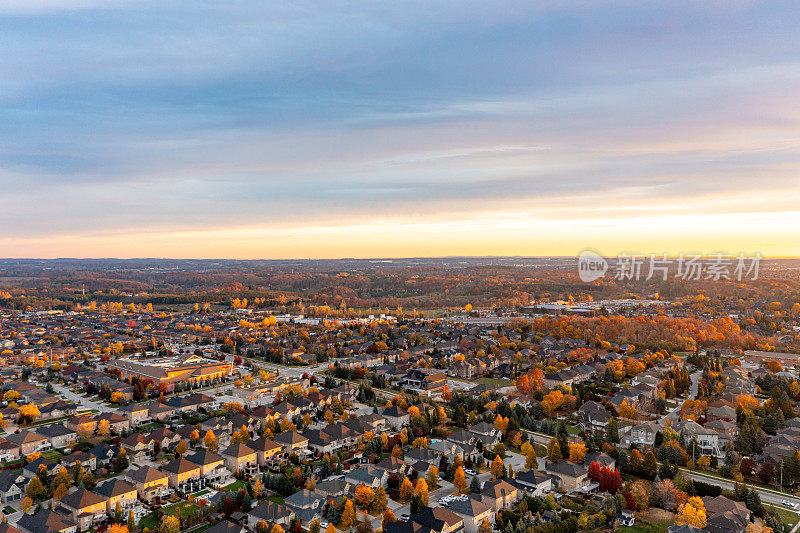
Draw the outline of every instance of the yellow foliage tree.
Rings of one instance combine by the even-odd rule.
[[[700,528],[704,528],[706,525],[707,517],[705,508],[703,502],[700,498],[695,496],[696,497],[690,497],[687,502],[679,507],[675,523],[679,525],[691,525]]]

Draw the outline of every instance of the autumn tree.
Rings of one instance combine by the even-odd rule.
[[[454,474],[454,478],[453,485],[458,489],[460,494],[466,494],[467,489],[468,485],[463,467],[460,466],[456,468]]]
[[[422,504],[426,506],[428,505],[429,496],[428,485],[424,479],[420,478],[417,482],[415,488],[415,495],[420,497]]]
[[[558,441],[554,436],[551,440],[548,446],[548,459],[551,463],[555,463],[564,458]]]
[[[212,452],[216,452],[218,448],[215,435],[210,428],[206,433],[203,440],[205,446],[208,450]]]
[[[22,405],[19,409],[18,416],[17,420],[20,425],[32,424],[41,414],[38,407],[32,403]]]
[[[426,478],[429,487],[434,488],[438,485],[439,477],[439,472],[438,468],[434,465],[429,467]]]
[[[184,440],[183,439],[178,442],[178,443],[176,447],[175,452],[177,456],[181,456],[185,454],[188,450],[188,446]]]
[[[504,464],[502,460],[499,455],[495,455],[495,457],[491,464],[490,469],[492,475],[495,479],[499,479],[504,476],[505,472]]]
[[[343,529],[347,529],[352,526],[355,518],[355,511],[354,506],[352,501],[346,498],[342,507],[342,514],[340,520]]]
[[[414,488],[412,483],[407,477],[403,479],[399,492],[399,497],[400,501],[405,502],[409,501],[413,494]]]
[[[577,463],[582,463],[586,454],[586,446],[583,444],[574,443],[569,445],[569,451],[570,461]]]
[[[686,503],[679,506],[677,516],[674,522],[678,525],[691,525],[700,528],[705,528],[707,519],[706,512],[703,502],[700,498],[695,496],[696,497],[690,497]]]

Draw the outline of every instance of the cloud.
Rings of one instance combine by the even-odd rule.
[[[522,218],[536,214],[581,222],[588,206],[609,220],[645,207],[685,217],[684,204],[710,216],[742,211],[764,213],[770,201],[796,197],[800,118],[794,101],[800,86],[797,17],[792,4],[724,3],[511,3],[502,10],[490,2],[385,4],[299,2],[287,4],[156,2],[73,3],[40,0],[32,3],[7,2],[0,12],[0,193],[5,202],[0,222],[13,239],[35,239],[43,251],[62,236],[139,235],[216,232],[243,228],[338,227],[341,223],[364,224],[459,220],[506,211]],[[141,255],[147,255],[148,239],[141,240]],[[752,198],[752,207],[730,198]],[[343,239],[341,255],[350,255]]]

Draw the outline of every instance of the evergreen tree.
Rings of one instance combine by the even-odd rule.
[[[474,477],[473,477],[470,483],[469,489],[471,493],[476,494],[480,494],[481,492],[481,485],[479,480],[477,476],[476,476]]]

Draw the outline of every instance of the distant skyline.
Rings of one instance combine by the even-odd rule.
[[[450,256],[574,256],[588,247],[610,256],[620,253],[761,253],[767,256],[800,256],[800,16],[796,3],[736,0],[641,2],[568,1],[508,2],[219,2],[96,0],[4,0],[0,10],[0,257],[320,258]]]

